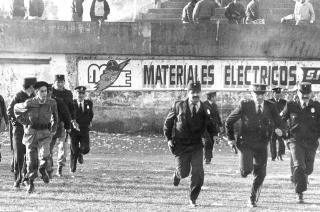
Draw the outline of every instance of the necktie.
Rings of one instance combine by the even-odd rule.
[[[193,104],[192,114],[193,118],[196,114],[196,104]]]
[[[262,112],[261,108],[261,104],[259,104],[258,107],[258,114],[260,115]]]
[[[303,109],[305,109],[307,105],[306,104],[304,101],[303,105]]]
[[[83,112],[82,105],[81,101],[80,104],[79,108],[81,112]]]

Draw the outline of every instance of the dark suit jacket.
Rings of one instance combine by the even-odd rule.
[[[283,99],[279,99],[279,102],[276,101],[275,98],[273,98],[269,100],[274,103],[279,113],[282,112],[283,109],[285,108],[287,101]]]
[[[190,123],[191,117],[191,112],[188,103],[188,98],[184,101],[179,101],[175,102],[166,118],[164,125],[164,134],[167,140],[172,140],[184,142],[184,141],[189,140],[197,141],[201,142],[201,136],[207,128],[208,133],[212,136],[217,135],[216,127],[214,126],[212,121],[210,120],[210,116],[208,112],[210,110],[205,104],[201,102],[199,111],[203,111],[205,115],[200,118],[198,123]],[[204,126],[200,128],[199,127],[196,131],[192,131],[193,127],[189,125],[196,126]]]
[[[290,141],[293,142],[298,143],[306,148],[315,149],[318,147],[318,139],[320,136],[320,103],[317,101],[310,100],[308,106],[303,110],[299,101],[292,101],[288,102],[285,108],[282,112],[282,118],[285,120],[289,120],[289,125]]]
[[[84,100],[84,104],[83,109],[85,111],[81,111],[78,104],[77,100],[73,100],[73,102],[75,110],[76,117],[76,121],[79,125],[80,128],[87,128],[90,124],[92,122],[93,116],[93,105],[92,101],[88,100]]]
[[[254,147],[263,147],[267,145],[269,139],[274,128],[282,127],[282,121],[277,110],[275,106],[271,101],[265,100],[263,104],[263,111],[262,115],[258,115],[256,111],[256,107],[253,100],[243,100],[235,110],[230,114],[226,120],[226,127],[228,139],[235,140],[234,131],[234,123],[240,119],[240,131],[238,136],[238,140],[247,144]]]

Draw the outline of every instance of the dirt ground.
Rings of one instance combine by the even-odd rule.
[[[1,133],[2,152],[2,160],[0,164],[0,211],[140,211],[255,211],[320,211],[320,176],[319,159],[316,160],[314,172],[309,179],[309,189],[305,194],[306,204],[296,204],[294,189],[289,180],[289,159],[288,154],[284,157],[284,161],[271,162],[269,157],[267,175],[258,204],[258,209],[249,209],[246,205],[249,195],[252,176],[245,178],[240,177],[238,169],[238,159],[225,144],[220,144],[215,147],[213,163],[205,166],[205,181],[204,186],[197,202],[200,205],[196,208],[187,207],[190,178],[183,179],[178,187],[174,187],[172,183],[172,174],[174,170],[174,158],[167,150],[166,144],[161,136],[133,136],[118,134],[110,134],[91,132],[91,139],[92,143],[90,153],[84,157],[84,164],[79,166],[74,179],[69,173],[69,168],[65,167],[63,177],[59,178],[55,176],[49,184],[45,184],[39,179],[35,182],[36,192],[28,195],[24,187],[17,191],[12,189],[13,181],[13,175],[10,171],[11,152],[7,133]]]

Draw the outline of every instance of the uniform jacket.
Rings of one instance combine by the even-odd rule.
[[[210,119],[210,110],[204,103],[200,102],[200,107],[197,113],[197,119],[192,119],[191,115],[191,111],[189,107],[188,98],[184,101],[179,101],[175,102],[165,120],[164,125],[164,134],[167,140],[172,140],[177,143],[196,144],[201,143],[201,137],[203,133],[207,130],[211,137],[218,134],[216,127]],[[190,121],[195,120],[192,122]]]
[[[76,121],[79,125],[80,128],[87,128],[90,124],[92,121],[94,115],[93,112],[93,105],[92,101],[88,100],[84,100],[84,106],[81,107],[83,107],[83,111],[80,110],[77,100],[73,100],[74,107],[75,109],[76,117]]]
[[[318,147],[318,139],[320,136],[320,103],[317,101],[310,100],[308,106],[302,110],[302,108],[299,101],[290,101],[286,106],[281,115],[284,120],[289,120],[289,127],[290,141],[300,144],[305,147],[315,149]]]
[[[52,98],[56,101],[57,105],[58,115],[58,121],[64,123],[64,128],[68,130],[69,129],[71,129],[71,117],[67,107],[63,100],[57,97],[54,97],[56,98]]]
[[[214,121],[214,124],[218,127],[222,127],[222,123],[218,108],[217,104],[216,103],[212,103],[212,105],[207,99],[204,103],[209,109],[210,107],[210,116],[212,121]]]
[[[247,6],[246,12],[247,20],[252,21],[254,21],[260,18],[259,9],[259,2],[255,1],[257,0],[252,0]]]
[[[39,103],[39,97],[35,97],[25,101],[24,103],[19,103],[14,106],[14,112],[17,119],[20,123],[24,125],[25,133],[30,134],[35,132],[35,130],[43,130],[47,129],[52,132],[56,132],[57,128],[58,117],[57,104],[54,99],[49,98],[42,104]]]
[[[7,125],[9,124],[8,121],[7,111],[4,99],[3,98],[1,94],[0,97],[0,121],[3,117],[6,124]]]
[[[201,0],[197,2],[193,11],[193,21],[195,22],[198,20],[210,20],[211,17],[215,16],[215,8],[219,6],[213,1],[211,0]]]
[[[226,7],[225,14],[226,18],[232,23],[240,23],[242,19],[246,17],[245,10],[244,6],[240,3],[236,3],[232,2]]]
[[[270,99],[270,101],[274,103],[279,113],[282,112],[283,109],[285,108],[287,101],[283,99],[279,99],[279,101],[275,101],[277,100],[274,98]]]
[[[91,20],[97,20],[95,19],[100,18],[95,15],[95,5],[96,1],[99,1],[97,0],[93,0],[91,6],[90,10],[90,14]],[[109,15],[110,11],[110,8],[106,0],[102,0],[104,3],[104,14],[103,19],[106,20],[108,15]]]
[[[274,128],[282,127],[282,121],[280,116],[275,106],[271,101],[265,100],[263,104],[263,110],[262,115],[258,115],[256,111],[256,106],[254,100],[243,100],[235,110],[230,114],[226,120],[226,127],[228,139],[235,140],[234,131],[234,123],[240,119],[240,127],[239,134],[236,141],[242,142],[249,145],[253,147],[263,147],[267,146],[269,139]]]
[[[60,90],[56,90],[58,89],[53,88],[52,94],[52,98],[59,98],[63,100],[67,107],[72,120],[76,119],[75,118],[75,112],[73,102],[73,96],[71,91],[66,89]]]
[[[195,6],[196,5],[190,2],[183,8],[182,17],[182,21],[186,23],[193,23],[193,11]]]
[[[14,108],[15,104],[19,103],[23,103],[24,102],[28,99],[34,97],[34,95],[33,93],[30,97],[26,92],[22,91],[19,91],[14,97],[8,107],[7,112],[9,120],[11,121],[13,126],[18,126],[22,127],[22,126],[18,121],[17,123],[16,118],[14,112]]]

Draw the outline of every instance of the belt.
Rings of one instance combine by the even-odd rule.
[[[31,127],[32,128],[36,130],[40,130],[49,129],[50,128],[50,124],[32,124]]]

